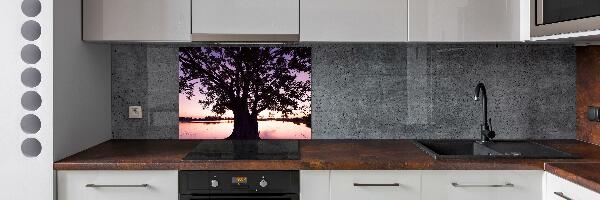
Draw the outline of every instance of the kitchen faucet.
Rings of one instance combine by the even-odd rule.
[[[483,124],[480,125],[480,130],[481,138],[480,143],[485,143],[489,142],[495,137],[495,133],[492,129],[491,124],[491,117],[489,120],[489,125],[488,123],[487,102],[487,96],[485,87],[483,83],[478,83],[476,87],[475,92],[474,101],[478,101],[482,98],[483,98],[482,102],[483,112]],[[480,95],[480,91],[481,93],[481,98]]]

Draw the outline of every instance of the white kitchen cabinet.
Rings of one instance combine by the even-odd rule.
[[[330,200],[330,170],[301,170],[300,173],[300,200]]]
[[[396,200],[400,199],[407,200],[419,200],[421,189],[421,172],[417,171],[381,170],[374,171],[362,170],[331,170],[330,200]]]
[[[542,200],[542,187],[543,171],[536,171],[532,170],[528,171],[510,170],[505,171],[495,170],[475,170],[463,171],[445,170],[435,171],[427,170],[423,171],[422,182],[422,200],[505,200],[509,199],[522,200]]]
[[[300,30],[299,23],[300,13],[299,0],[192,0],[192,40],[197,41],[246,41],[269,40],[293,40],[298,41],[298,35]]]
[[[300,41],[328,41],[351,42],[400,42],[407,41],[408,25],[408,0],[302,0],[300,3],[300,10],[301,14],[300,25],[301,29],[300,36]]]
[[[529,40],[530,36],[530,24],[529,11],[530,6],[528,0],[421,0],[410,0],[409,5],[409,30],[408,41],[414,41],[437,42],[465,42],[498,41],[520,41]]]
[[[88,41],[190,41],[191,33],[191,15],[190,0],[83,0],[82,14],[83,20],[83,40]]]
[[[174,170],[162,171],[145,170],[141,171],[122,171],[118,170],[110,171],[101,171],[93,170],[91,171],[80,170],[76,171],[57,171],[57,190],[58,200],[83,200],[87,199],[100,200],[178,200],[178,172]],[[143,184],[148,184],[144,187],[143,188]]]
[[[567,199],[576,200],[600,200],[600,194],[595,192],[576,184],[550,173],[545,174],[546,187],[544,193],[544,200],[569,200]]]

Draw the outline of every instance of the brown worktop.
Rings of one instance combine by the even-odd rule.
[[[600,162],[586,163],[582,163],[566,162],[564,163],[547,163],[545,166],[545,170],[560,177],[587,188],[596,192],[600,193],[600,173],[598,173],[598,169],[600,169]]]
[[[54,169],[59,170],[392,170],[396,169],[435,170],[542,170],[546,162],[600,162],[600,147],[595,145],[575,140],[543,140],[538,142],[573,154],[583,159],[492,159],[466,159],[436,160],[419,149],[409,140],[300,140],[300,160],[274,160],[270,161],[258,160],[219,160],[197,161],[183,161],[182,158],[195,147],[197,141],[191,140],[110,140],[96,146],[54,163]]]

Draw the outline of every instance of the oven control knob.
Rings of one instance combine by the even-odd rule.
[[[264,188],[265,187],[269,184],[268,183],[265,179],[262,179],[259,183],[260,186]]]
[[[215,188],[219,186],[219,182],[216,180],[211,180],[211,187]]]

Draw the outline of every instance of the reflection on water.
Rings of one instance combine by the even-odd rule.
[[[229,136],[233,129],[233,120],[218,120],[216,121],[207,121],[185,122],[179,122],[179,139],[223,139]],[[304,124],[284,121],[258,121],[259,130],[261,139],[311,139],[311,129]]]

